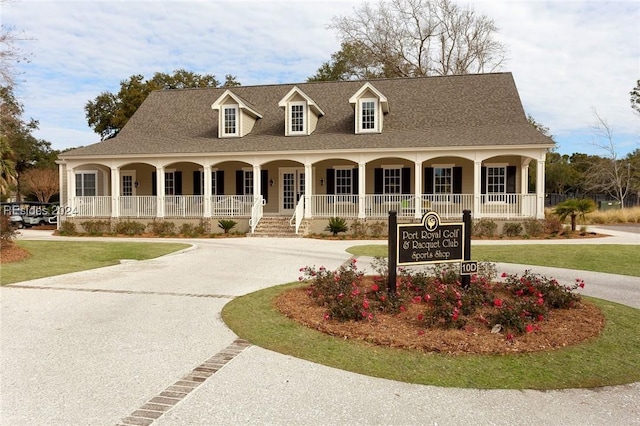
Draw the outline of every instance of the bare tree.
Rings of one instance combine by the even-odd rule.
[[[59,178],[58,171],[53,169],[29,169],[19,177],[25,186],[26,190],[36,195],[39,201],[47,204],[52,196],[59,192]]]
[[[450,0],[380,0],[377,7],[367,3],[354,10],[354,16],[334,17],[329,28],[336,29],[343,45],[347,44],[365,52],[379,69],[379,74],[385,77],[407,77],[433,75],[452,75],[496,71],[504,63],[506,48],[493,37],[498,30],[493,20],[484,15],[478,15],[471,9],[459,7]]]
[[[625,199],[631,190],[632,182],[631,163],[626,159],[618,159],[613,133],[607,122],[595,110],[596,123],[591,127],[596,138],[592,144],[601,150],[605,153],[600,161],[595,162],[590,166],[586,175],[586,183],[588,189],[606,193],[616,200],[620,202],[622,208],[624,208]]]

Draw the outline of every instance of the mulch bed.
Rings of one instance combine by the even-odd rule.
[[[577,308],[569,309],[558,309],[551,312],[544,321],[536,323],[536,329],[532,332],[507,339],[505,331],[493,335],[487,326],[472,318],[463,329],[424,328],[419,323],[416,317],[426,309],[426,305],[407,303],[405,312],[395,315],[377,313],[373,320],[353,321],[342,322],[330,319],[323,319],[326,311],[323,307],[315,305],[307,293],[307,287],[300,287],[284,292],[274,300],[275,307],[285,316],[303,325],[336,337],[363,341],[377,345],[439,353],[460,355],[465,354],[491,354],[522,353],[547,351],[574,345],[598,336],[604,327],[605,319],[601,311],[591,303],[581,302]]]

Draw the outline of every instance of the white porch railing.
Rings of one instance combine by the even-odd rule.
[[[229,196],[222,195],[218,196],[212,196],[211,205],[212,217],[251,217],[252,213],[253,199],[253,195],[241,195]]]
[[[436,211],[442,218],[461,219],[463,210],[471,210],[474,218],[510,219],[515,218],[535,218],[537,211],[537,196],[533,194],[520,194],[478,195],[478,208],[474,210],[474,194],[435,195],[423,193],[420,197],[420,213],[430,210]],[[358,218],[360,214],[360,201],[364,202],[364,218],[387,218],[389,210],[395,210],[399,217],[416,217],[416,199],[414,195],[375,195],[369,194],[364,196],[352,195],[312,195],[310,210],[312,217],[329,217]],[[254,202],[253,195],[239,196],[211,196],[211,217],[249,217],[256,226],[263,213],[264,199],[259,195],[260,202]],[[168,218],[176,217],[193,218],[203,218],[205,197],[198,195],[164,196],[164,216]],[[157,216],[157,196],[122,196],[117,198],[118,216],[123,217],[152,218]],[[78,196],[73,198],[76,217],[110,217],[112,213],[112,196]],[[304,216],[304,198],[300,199],[292,219],[292,226],[295,219],[296,232]]]
[[[112,196],[77,196],[73,199],[76,215],[76,216],[83,217],[107,217],[111,216],[111,210]]]
[[[295,226],[295,233],[298,234],[300,226],[302,222],[304,215],[304,201],[305,197],[300,197],[300,198],[297,204],[293,215],[289,222],[291,226]]]
[[[203,196],[199,195],[184,195],[180,196],[164,196],[164,213],[165,217],[175,217],[196,218],[203,217],[204,211]]]
[[[311,206],[313,217],[332,217],[357,218],[359,213],[359,195],[311,195]]]
[[[151,218],[157,216],[157,204],[155,196],[123,196],[118,197],[119,207],[119,213],[121,217]]]
[[[254,233],[257,226],[259,222],[263,216],[263,209],[265,201],[261,195],[255,196],[255,200],[251,210],[251,217],[249,223],[251,229],[251,233]]]

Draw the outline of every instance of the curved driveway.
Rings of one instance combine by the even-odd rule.
[[[244,344],[220,320],[221,307],[235,296],[297,279],[300,267],[307,265],[337,267],[350,257],[343,249],[364,242],[297,239],[238,238],[234,239],[189,240],[194,246],[186,251],[143,262],[127,262],[114,266],[20,283],[1,288],[1,398],[0,425],[151,424],[174,425],[257,424],[560,424],[565,425],[640,424],[640,383],[594,390],[532,391],[453,389],[402,383],[349,373]],[[587,282],[585,293],[640,307],[640,278],[534,267],[534,271],[571,282],[578,276]],[[640,235],[611,230],[613,237],[579,242],[593,244],[611,243],[640,245]],[[21,238],[55,238],[37,231],[27,231]],[[523,272],[521,266],[500,264],[500,270]]]

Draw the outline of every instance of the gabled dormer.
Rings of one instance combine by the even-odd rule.
[[[285,136],[310,135],[316,128],[318,119],[326,113],[308,96],[296,86],[291,89],[279,102],[277,105],[285,110]]]
[[[241,137],[251,132],[256,121],[263,116],[249,103],[229,90],[227,90],[212,104],[211,108],[218,111],[218,138]]]
[[[348,100],[354,109],[355,113],[355,134],[377,133],[381,133],[383,128],[383,115],[389,112],[389,105],[386,97],[374,87],[371,83],[367,82]]]

